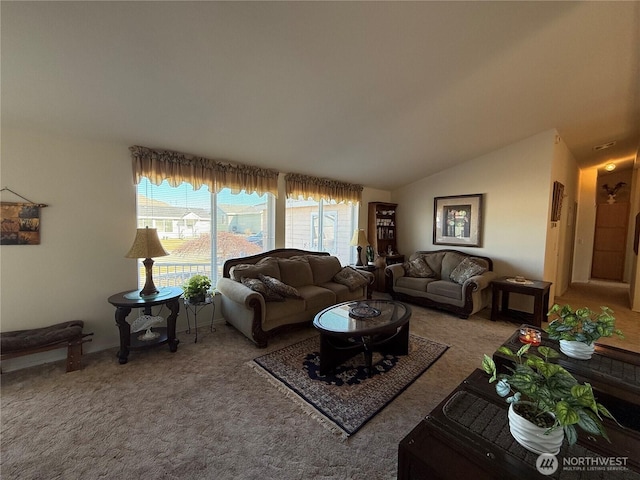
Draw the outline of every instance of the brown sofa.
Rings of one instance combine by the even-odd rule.
[[[318,312],[331,305],[347,301],[365,299],[374,280],[373,275],[368,272],[355,270],[342,266],[338,258],[323,252],[314,252],[295,249],[277,249],[256,255],[227,260],[223,267],[223,277],[219,279],[216,288],[221,293],[221,312],[227,323],[235,327],[259,347],[266,347],[269,336],[288,326],[310,323]],[[277,279],[288,287],[292,287],[294,294],[278,301],[270,301],[270,296],[256,291],[254,281],[265,276]],[[362,276],[356,279],[356,283],[364,283],[357,287],[348,281],[344,284],[344,274]]]
[[[471,255],[457,250],[439,250],[437,251],[417,251],[410,256],[406,263],[386,266],[385,273],[387,289],[395,300],[405,301],[429,307],[451,311],[461,318],[467,318],[490,304],[491,282],[496,276],[493,270],[493,263],[491,258]],[[414,273],[408,262],[417,261]],[[485,271],[474,273],[475,266],[480,266]]]

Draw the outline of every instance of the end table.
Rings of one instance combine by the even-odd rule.
[[[492,281],[492,299],[491,320],[494,321],[503,318],[521,323],[523,320],[539,328],[546,319],[546,314],[549,309],[550,288],[553,283],[536,280],[526,280],[523,282],[519,282],[510,277],[502,277]],[[515,293],[525,295],[532,296],[534,309],[533,313],[517,311],[509,308],[509,293]],[[499,308],[500,303],[502,308]]]
[[[175,287],[160,288],[158,294],[141,297],[138,290],[118,293],[111,296],[107,301],[116,307],[115,320],[120,332],[120,348],[117,354],[120,364],[126,364],[131,350],[140,350],[163,344],[168,343],[171,352],[176,352],[179,341],[176,337],[176,322],[179,311],[179,299],[183,292],[181,288]],[[167,327],[155,329],[161,335],[152,341],[143,341],[138,339],[138,334],[131,334],[131,325],[125,320],[133,308],[144,308],[144,315],[151,315],[151,307],[165,304],[171,313],[167,318]]]

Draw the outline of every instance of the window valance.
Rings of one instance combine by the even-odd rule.
[[[270,193],[277,197],[278,191],[278,171],[245,165],[225,163],[210,159],[166,150],[160,150],[137,146],[130,147],[133,164],[134,181],[137,185],[143,177],[147,177],[154,185],[160,185],[165,179],[171,186],[176,187],[185,182],[190,183],[196,190],[205,184],[213,194],[224,188],[230,188],[234,194],[244,190],[248,193],[256,192],[260,195]]]
[[[327,201],[335,200],[338,203],[345,202],[358,203],[361,201],[363,186],[361,185],[345,183],[325,178],[321,178],[297,174],[287,174],[285,178],[287,198],[294,199],[301,197],[304,199],[312,199],[316,201],[323,199]]]

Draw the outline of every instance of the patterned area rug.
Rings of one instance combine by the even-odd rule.
[[[356,432],[403,391],[425,371],[447,350],[448,346],[414,335],[410,335],[409,344],[409,355],[403,356],[374,354],[372,374],[370,379],[364,365],[364,354],[359,354],[330,374],[319,375],[319,336],[315,336],[255,359],[248,364],[288,396],[296,401],[311,415],[333,431],[344,436],[350,436]]]

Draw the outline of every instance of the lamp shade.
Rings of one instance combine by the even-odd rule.
[[[367,239],[365,234],[364,229],[356,229],[352,237],[350,244],[352,246],[357,246],[368,245],[368,239]]]
[[[124,256],[127,258],[149,258],[169,255],[160,242],[156,229],[154,228],[145,227],[138,229],[132,246],[129,252]]]

